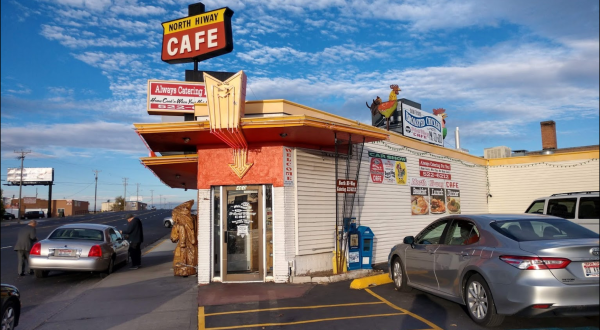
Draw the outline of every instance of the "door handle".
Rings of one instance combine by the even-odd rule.
[[[224,241],[224,243],[227,243],[228,241],[228,231],[224,231],[224,237],[223,235]]]
[[[470,256],[472,255],[468,252],[470,251],[463,251],[462,250],[461,255],[467,257],[465,256]]]

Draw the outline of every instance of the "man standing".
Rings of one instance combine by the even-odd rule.
[[[128,239],[130,243],[129,251],[132,261],[132,267],[129,269],[138,269],[141,264],[141,244],[143,241],[143,229],[142,224],[139,218],[135,217],[132,213],[127,216],[128,225],[126,229],[119,231],[123,234],[128,235]]]
[[[18,232],[17,241],[14,247],[14,250],[17,251],[18,259],[18,272],[19,276],[23,276],[27,273],[29,274],[33,274],[33,272],[29,267],[28,257],[33,244],[37,239],[36,228],[37,222],[34,220],[30,220],[28,225],[23,228]]]

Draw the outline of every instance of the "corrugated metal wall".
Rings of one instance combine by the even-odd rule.
[[[574,160],[548,163],[535,163],[512,165],[490,166],[489,170],[490,186],[490,192],[493,196],[489,201],[489,212],[494,213],[523,213],[535,198],[550,196],[551,194],[579,191],[598,191],[600,183],[599,166],[598,160]]]
[[[363,154],[359,184],[359,191],[355,202],[354,214],[361,225],[370,226],[376,236],[373,263],[386,262],[389,251],[392,246],[401,242],[404,236],[415,235],[428,224],[442,215],[411,216],[410,185],[391,185],[370,183],[368,150],[394,155],[407,157],[408,178],[419,177],[419,159],[427,159],[451,164],[452,181],[460,183],[462,213],[487,213],[487,187],[485,167],[443,158],[439,158],[415,149],[400,150],[401,146],[387,142],[366,144]],[[332,251],[334,244],[335,212],[335,185],[334,158],[325,156],[319,153],[297,149],[298,201],[298,249],[300,255]]]

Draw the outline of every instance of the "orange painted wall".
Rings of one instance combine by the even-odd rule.
[[[257,146],[250,145],[248,155],[248,162],[254,164],[241,180],[228,166],[233,162],[232,148],[218,148],[198,149],[198,189],[208,189],[212,186],[230,185],[271,184],[276,187],[283,187],[283,146],[279,145]]]

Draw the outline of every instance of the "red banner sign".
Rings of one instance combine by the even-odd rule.
[[[336,189],[336,193],[348,193],[355,194],[357,191],[357,181],[355,180],[343,180],[339,179],[338,181],[337,179]]]
[[[445,163],[423,159],[419,159],[420,175],[422,177],[447,180],[452,180],[451,173],[451,166],[449,163]]]

